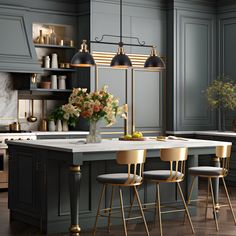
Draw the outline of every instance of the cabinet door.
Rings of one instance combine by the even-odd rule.
[[[7,8],[1,8],[0,13],[0,25],[1,29],[0,40],[1,44],[0,51],[1,62],[0,63],[0,70],[6,72],[26,72],[33,73],[42,71],[37,61],[35,50],[32,43],[32,38],[29,33],[30,26],[29,22],[27,18],[26,12]]]
[[[40,188],[41,184],[42,164],[39,160],[35,155],[28,151],[22,150],[18,152],[17,151],[18,155],[14,155],[14,158],[12,158],[12,153],[10,149],[9,156],[9,190],[10,188],[9,197],[9,209],[13,208],[20,211],[24,210],[25,214],[35,219],[39,219],[40,215],[40,196],[44,191]]]

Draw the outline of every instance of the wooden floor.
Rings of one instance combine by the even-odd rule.
[[[212,212],[210,209],[208,212],[208,219],[209,220],[205,221],[204,216],[204,208],[199,207],[198,209],[197,216],[192,217],[192,218],[196,233],[194,234],[197,236],[213,235],[230,236],[236,236],[236,227],[233,222],[232,218],[231,213],[227,207],[221,208],[219,219],[219,223],[220,231],[218,232],[216,231],[214,221],[212,218]],[[41,235],[38,229],[24,224],[19,222],[12,222],[10,226],[9,221],[9,212],[7,208],[7,192],[0,192],[0,236],[37,236]],[[192,235],[190,227],[187,221],[184,226],[182,223],[182,219],[175,220],[163,220],[163,231],[164,235],[171,236],[183,236]],[[139,236],[146,235],[142,224],[128,224],[128,235]],[[123,229],[120,225],[119,227],[115,226],[117,227],[113,227],[109,235],[106,230],[102,229],[99,230],[96,235],[99,236],[118,236],[123,235]],[[233,205],[236,211],[236,187],[229,187],[230,194]],[[150,235],[159,235],[159,231],[158,224],[148,224],[150,232]],[[200,186],[200,194],[199,198],[203,198],[206,193],[206,186],[201,181]],[[226,201],[225,195],[221,187],[220,197],[221,201],[227,202]],[[91,232],[82,232],[80,236],[92,236]],[[70,234],[56,234],[59,236],[64,236]]]

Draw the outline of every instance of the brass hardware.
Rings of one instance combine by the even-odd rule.
[[[73,165],[71,166],[70,167],[70,171],[73,172],[80,172],[81,170],[80,165]]]
[[[81,229],[79,225],[71,225],[69,231],[70,229],[70,235],[73,236],[79,236],[80,234]]]
[[[37,81],[36,80],[37,74],[35,73],[33,73],[31,77],[31,80],[32,84],[36,84]]]

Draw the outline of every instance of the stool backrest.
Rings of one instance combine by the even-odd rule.
[[[186,159],[187,161],[188,155],[188,149],[186,148],[169,148],[167,149],[161,149],[160,152],[160,157],[162,161],[169,162],[170,164],[170,177],[167,179],[171,182],[172,181],[174,182],[178,180],[179,181],[183,180],[185,173]]]
[[[132,182],[142,182],[142,178],[143,174],[144,164],[146,160],[146,150],[128,150],[126,151],[121,151],[117,152],[117,156],[116,159],[117,163],[123,165],[127,165],[128,167],[128,179],[132,179],[131,183]]]
[[[217,146],[216,149],[216,157],[220,159],[221,163],[222,173],[223,176],[226,176],[228,173],[229,169],[229,165],[231,154],[231,149],[232,145],[225,145],[223,146]]]

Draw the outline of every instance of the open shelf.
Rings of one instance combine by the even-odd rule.
[[[48,71],[61,72],[75,72],[76,70],[77,69],[69,68],[43,68],[44,71]]]
[[[42,48],[49,48],[64,49],[77,49],[74,47],[69,46],[65,46],[63,45],[64,46],[59,45],[45,44],[34,44],[35,47]]]

